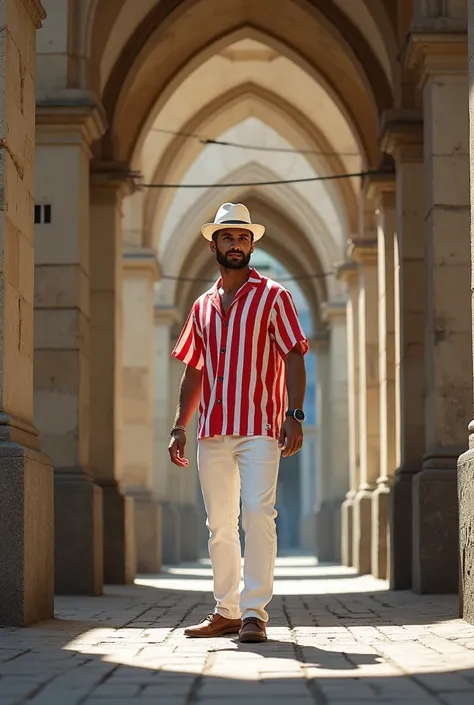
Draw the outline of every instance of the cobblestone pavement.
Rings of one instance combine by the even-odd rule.
[[[25,629],[0,628],[0,705],[113,705],[156,705],[220,705],[271,705],[342,705],[372,703],[415,705],[474,705],[474,628],[456,618],[457,600],[451,596],[429,597],[387,591],[385,584],[338,567],[316,566],[309,558],[279,559],[275,597],[270,608],[272,620],[267,644],[241,645],[233,638],[190,640],[183,637],[183,627],[200,620],[212,605],[210,568],[207,563],[168,571],[158,578],[139,581],[134,587],[108,587],[103,598],[57,598],[55,620]]]

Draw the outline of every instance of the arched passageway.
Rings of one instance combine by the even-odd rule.
[[[142,0],[75,0],[59,8],[53,0],[44,0],[46,19],[39,3],[25,0],[16,16],[6,14],[6,31],[19,49],[20,85],[16,83],[12,54],[2,59],[2,79],[17,88],[5,98],[3,263],[1,304],[4,322],[0,343],[4,473],[0,517],[0,562],[10,567],[0,578],[0,623],[24,624],[51,615],[53,586],[57,593],[101,595],[104,583],[132,583],[136,572],[157,573],[163,563],[197,558],[198,517],[194,475],[171,471],[165,446],[180,369],[168,355],[188,309],[216,267],[198,230],[224,200],[246,201],[254,217],[269,226],[261,255],[295,280],[308,310],[308,327],[318,370],[311,399],[317,409],[318,445],[307,444],[304,499],[305,521],[299,533],[322,560],[340,560],[361,573],[389,579],[393,588],[429,592],[457,592],[460,573],[463,613],[472,620],[470,478],[472,463],[465,439],[472,406],[468,162],[467,16],[464,2],[410,0],[280,0],[277,13],[271,0]],[[25,215],[34,198],[35,235]],[[18,8],[17,0],[3,0],[4,8]],[[33,122],[36,78],[36,134]]]

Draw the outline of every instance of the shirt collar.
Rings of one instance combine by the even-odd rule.
[[[251,268],[250,273],[249,279],[245,282],[239,290],[239,292],[248,285],[255,286],[259,285],[262,281],[262,277],[255,268]],[[222,284],[222,277],[219,278],[207,293],[207,295],[214,295],[218,293],[218,291]]]

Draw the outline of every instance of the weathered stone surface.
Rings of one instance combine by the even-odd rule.
[[[76,594],[101,595],[103,587],[103,515],[102,492],[79,468],[73,477],[70,469],[66,472],[59,468],[55,473],[54,501],[55,509],[55,593],[60,594]]]
[[[341,507],[341,561],[343,565],[348,567],[353,566],[353,527],[354,515],[353,506],[354,502],[353,498],[348,498],[343,503]]]
[[[103,501],[103,542],[104,564],[104,583],[109,584],[132,584],[136,574],[136,553],[135,528],[134,501],[132,497],[128,497],[123,494],[116,483],[101,485]]]
[[[390,584],[392,590],[409,590],[412,585],[412,509],[413,473],[397,471],[390,494],[389,511],[390,535],[391,546],[390,555]]]
[[[412,586],[415,591],[424,594],[457,593],[459,582],[459,539],[458,516],[457,474],[455,468],[451,467],[447,469],[425,468],[413,478],[413,581]]]
[[[460,571],[460,616],[474,625],[474,451],[472,449],[460,456],[458,463],[457,477],[458,490],[459,512]]]
[[[375,578],[386,580],[388,576],[389,544],[389,508],[390,488],[385,485],[381,485],[376,488],[372,494],[372,511],[371,526],[372,536],[371,559],[371,571]]]
[[[353,541],[353,564],[359,574],[367,574],[371,572],[371,545],[372,523],[372,492],[367,490],[360,490],[354,499],[354,508],[353,512],[354,518]]]
[[[199,556],[200,540],[200,518],[196,507],[191,505],[179,506],[180,524],[180,552],[182,561],[195,561]]]
[[[150,495],[143,493],[133,495],[135,506],[135,527],[137,570],[139,574],[156,574],[160,572],[162,564],[162,509],[159,503]]]
[[[0,449],[0,625],[24,626],[53,616],[53,592],[54,584],[53,551],[54,536],[53,471],[47,458],[34,451],[24,448],[14,443],[2,442]]]

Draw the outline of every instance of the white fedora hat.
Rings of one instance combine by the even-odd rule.
[[[201,227],[201,231],[204,237],[210,241],[214,232],[232,227],[240,228],[249,230],[253,233],[254,241],[259,240],[263,235],[265,231],[265,226],[258,224],[252,224],[249,211],[245,205],[241,204],[225,203],[218,209],[214,222],[205,224]]]

